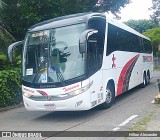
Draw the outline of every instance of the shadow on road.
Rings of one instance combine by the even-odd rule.
[[[88,118],[90,118],[92,116],[101,112],[98,108],[93,108],[93,109],[86,111],[70,111],[54,112],[48,113],[42,116],[40,116],[36,118],[35,117],[35,121],[54,121],[54,120],[63,122],[64,120],[64,122],[68,121],[81,120]]]

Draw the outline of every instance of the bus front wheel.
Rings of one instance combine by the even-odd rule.
[[[106,88],[106,99],[104,103],[102,105],[101,103],[101,108],[104,109],[110,108],[113,104],[115,100],[115,92],[114,85],[110,83],[109,82]]]

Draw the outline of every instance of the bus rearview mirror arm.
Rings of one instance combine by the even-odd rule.
[[[98,30],[91,29],[84,31],[81,35],[79,41],[79,52],[82,54],[86,52],[87,45],[87,41],[90,36],[94,34],[98,33]]]
[[[13,49],[20,45],[22,45],[24,41],[19,41],[17,42],[16,42],[12,44],[8,47],[8,57],[10,62],[12,62],[13,61],[12,54]]]

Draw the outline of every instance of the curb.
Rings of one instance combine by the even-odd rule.
[[[21,107],[25,106],[24,105],[22,101],[21,103],[20,103],[16,105],[9,106],[2,108],[0,108],[0,112],[8,111],[9,110]]]

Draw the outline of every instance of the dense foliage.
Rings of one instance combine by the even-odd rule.
[[[11,43],[15,41],[14,37],[7,31],[3,28],[0,26],[0,70],[4,69],[9,63],[8,61],[7,52],[8,47]]]
[[[22,97],[20,95],[21,91],[20,76],[20,69],[18,68],[12,68],[9,70],[4,70],[0,71],[0,107],[4,107],[6,106],[15,104],[20,102]]]
[[[6,55],[7,55],[7,51],[8,47],[11,43],[15,41],[14,37],[6,30],[2,27],[0,25],[0,53],[2,53]]]
[[[2,0],[0,0],[0,10],[3,9],[3,8],[5,4]]]
[[[158,46],[160,46],[160,28],[153,28],[155,29],[150,29],[143,33],[143,34],[151,39],[153,47],[154,47],[154,53],[155,55],[160,57],[160,51],[158,51]]]
[[[12,34],[17,40],[24,39],[24,36],[28,28],[36,23],[49,19],[59,16],[67,15],[70,14],[86,12],[95,11],[110,11],[114,14],[118,13],[121,7],[123,7],[130,2],[128,1],[130,0],[104,0],[102,5],[98,7],[94,7],[96,4],[98,0],[44,0],[11,0],[13,1],[8,0],[4,0],[2,1],[6,3],[6,5],[1,11],[1,17],[0,22],[1,20],[1,26],[2,26]]]
[[[149,29],[155,28],[159,26],[158,24],[151,20],[147,20],[145,19],[143,20],[129,20],[126,22],[124,22],[125,24],[139,32],[142,33]]]

